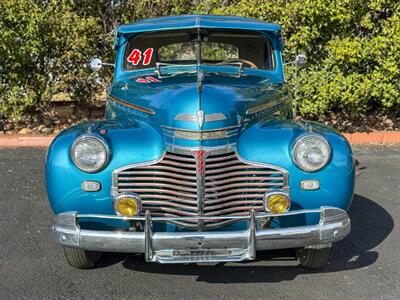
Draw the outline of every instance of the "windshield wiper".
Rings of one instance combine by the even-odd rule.
[[[197,66],[193,64],[189,65],[185,64],[178,64],[166,63],[156,62],[155,72],[158,76],[158,78],[172,77],[173,76],[180,74],[185,74],[194,73],[197,71],[195,70],[189,70],[191,71],[186,70],[178,71],[174,74],[173,74],[167,76],[163,76],[165,75],[161,74],[161,67],[165,66],[166,67],[170,66],[174,67],[191,66]]]
[[[215,66],[224,66],[222,65],[229,66],[238,66],[238,68],[237,75],[235,76],[241,77],[242,74],[244,69],[243,66],[243,62],[222,62],[218,63],[207,63],[202,65]],[[218,73],[228,73],[229,75],[229,72],[215,72]]]
[[[194,64],[176,64],[168,63],[156,62],[155,72],[160,80],[161,78],[172,77],[177,75],[186,74],[191,74],[196,72],[196,70],[189,70],[191,71],[185,70],[175,71],[174,74],[170,74],[166,75],[161,73],[161,67],[196,67],[196,65]],[[199,66],[238,66],[238,69],[237,74],[232,74],[232,72],[225,71],[221,70],[215,71],[202,70],[202,72],[207,73],[221,74],[230,75],[236,77],[240,77],[243,73],[244,68],[243,67],[243,62],[223,62],[219,63],[203,63]]]

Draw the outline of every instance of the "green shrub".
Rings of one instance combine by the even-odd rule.
[[[24,1],[12,0],[1,0],[0,5],[0,39],[1,43],[0,52],[0,79],[2,86],[0,93],[0,115],[13,119],[18,118],[21,114],[30,110],[41,110],[55,93],[66,92],[83,102],[90,100],[96,91],[96,87],[92,73],[82,66],[93,56],[98,54],[95,47],[97,36],[101,34],[96,19],[92,17],[83,18],[77,15],[71,1],[48,1],[43,4],[39,1],[29,0]]]
[[[281,24],[286,42],[285,56],[289,62],[298,53],[305,53],[309,59],[307,67],[299,71],[297,78],[293,77],[294,67],[287,66],[287,81],[294,89],[294,98],[301,115],[317,118],[325,118],[331,112],[344,112],[354,118],[359,114],[374,110],[394,110],[399,114],[400,102],[400,2],[396,0],[291,0],[272,0],[268,1],[250,0],[226,1],[222,2],[214,0],[202,2],[196,10],[210,13],[246,16]]]
[[[1,0],[0,8],[0,118],[18,118],[22,113],[44,110],[53,94],[66,93],[75,101],[86,103],[94,101],[103,87],[88,68],[84,67],[92,57],[100,57],[105,61],[113,61],[114,55],[112,48],[113,32],[118,23],[126,23],[153,16],[193,13],[204,13],[252,17],[282,25],[285,41],[285,59],[291,62],[297,53],[306,53],[310,63],[294,77],[294,66],[286,66],[286,78],[294,90],[294,98],[301,115],[316,118],[325,118],[332,112],[344,112],[354,118],[359,114],[374,110],[400,112],[400,4],[398,0],[234,0],[206,0],[202,1],[188,0],[87,0],[83,1],[63,0],[35,1]],[[101,75],[107,83],[111,78],[111,70],[104,68]]]

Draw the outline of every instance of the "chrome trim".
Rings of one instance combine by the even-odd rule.
[[[173,183],[182,182],[175,179],[187,179],[187,176],[169,172],[167,171],[157,171],[153,173],[155,174],[154,175],[166,176],[170,176],[176,178],[174,179],[169,179],[167,180]],[[127,175],[145,175],[148,173],[144,171],[128,171],[124,173]],[[135,178],[131,177],[124,177],[126,178],[121,178],[122,181],[128,180],[132,180]],[[162,179],[162,181],[167,181],[164,179]]]
[[[175,196],[161,195],[142,195],[142,199],[145,199],[150,198],[163,200],[162,204],[163,203],[171,203],[167,200],[169,200],[182,203],[189,204],[196,206],[197,204],[197,197],[196,197],[192,200],[188,199],[184,199],[173,197]],[[156,200],[148,200],[145,202],[150,203],[148,202],[155,203],[162,203]]]
[[[286,97],[272,101],[250,108],[246,110],[246,115],[251,115],[257,113],[258,113],[264,110],[269,109],[280,104],[285,104],[289,102],[290,99],[287,95]]]
[[[70,156],[73,163],[80,171],[91,174],[98,172],[105,168],[105,167],[108,163],[111,155],[111,152],[108,144],[105,140],[105,139],[98,135],[93,133],[89,133],[91,134],[83,134],[76,138],[71,146],[70,151]],[[106,157],[103,163],[98,169],[89,171],[88,170],[84,170],[79,167],[74,157],[73,152],[78,142],[79,142],[85,139],[93,139],[98,141],[103,147],[106,154]]]
[[[183,181],[166,178],[152,178],[152,181],[163,181],[176,184],[181,184],[186,186],[184,187],[178,188],[185,191],[191,191],[196,190],[196,184],[189,182],[187,182],[187,179],[192,179],[192,177],[190,177],[186,176],[186,181]],[[157,183],[157,186],[167,187],[171,187],[175,188],[175,186],[170,184],[167,184]],[[146,178],[138,177],[139,178],[134,178],[140,180],[148,179],[150,178]],[[169,173],[162,173],[167,175],[168,176],[173,176],[171,175],[175,173],[168,174]],[[195,187],[192,189],[189,187],[191,186]]]
[[[248,253],[247,258],[250,260],[254,260],[256,256],[256,222],[254,208],[250,213],[250,218],[248,228]]]
[[[222,184],[225,183],[230,183],[239,181],[239,182],[244,180],[244,178],[242,177],[233,177],[235,178],[230,178],[222,180],[218,183]],[[253,172],[249,171],[246,171],[242,172],[235,172],[234,174],[240,175],[245,174],[249,175],[258,172],[256,171]],[[266,183],[261,185],[257,184],[252,184],[250,185],[259,186],[272,186],[278,185],[275,183]],[[220,174],[220,175],[209,176],[208,178],[209,180],[211,176],[213,179],[226,177],[225,176],[224,174]],[[252,179],[257,180],[262,180],[263,178],[264,177],[259,177],[253,176]],[[228,186],[230,187],[236,187],[241,185],[237,183],[235,184],[235,183]],[[274,180],[283,180],[283,177],[274,177]],[[276,174],[271,172],[266,172],[262,173],[262,171],[259,171],[263,174]],[[211,183],[207,183],[206,185],[212,185]],[[215,190],[221,189],[219,188],[215,188]],[[233,175],[232,172],[230,175],[234,176]]]
[[[81,189],[86,192],[96,192],[100,190],[101,190],[101,183],[97,181],[93,180],[86,180],[81,182]],[[93,189],[89,189],[86,187],[84,187],[88,184],[94,184],[96,187]]]
[[[130,108],[138,111],[146,113],[152,115],[156,114],[155,113],[152,109],[141,106],[127,102],[127,101],[120,99],[112,95],[108,95],[108,98],[113,101]]]
[[[331,158],[332,152],[331,147],[328,141],[325,137],[320,134],[307,132],[303,134],[296,138],[295,142],[293,144],[291,154],[292,159],[295,164],[303,171],[311,173],[316,172],[320,170],[326,166],[329,162]],[[318,139],[323,142],[326,146],[328,150],[328,158],[324,164],[320,167],[317,169],[313,170],[309,170],[300,165],[300,164],[297,159],[296,151],[299,144],[305,140],[310,138],[314,138]]]
[[[210,114],[206,114],[205,117],[205,122],[211,122],[227,120],[227,118],[225,114],[221,113],[212,113]]]
[[[212,113],[210,114],[205,114],[204,117],[204,123],[211,122],[213,122],[227,120],[227,116],[222,113]],[[174,120],[178,121],[195,122],[199,119],[198,118],[196,115],[192,114],[182,113],[180,113],[175,116]]]
[[[311,124],[303,120],[299,119],[300,120],[296,120],[296,123],[306,131],[308,132],[312,132],[313,130],[313,128]]]
[[[204,148],[200,147],[179,149],[181,151],[166,152],[163,157],[150,163],[129,165],[113,172],[113,182],[112,187],[113,195],[129,192],[138,194],[141,198],[144,209],[151,211],[153,215],[176,216],[188,215],[192,216],[234,214],[239,215],[247,213],[252,209],[263,210],[263,198],[266,192],[278,189],[289,191],[288,182],[288,174],[286,170],[272,165],[248,162],[240,158],[235,150],[235,144],[231,144],[230,147],[210,148]],[[199,220],[198,224],[187,224],[180,220],[178,225],[200,229],[207,228],[215,228],[224,225],[214,220],[209,224],[205,224]],[[233,220],[225,220],[224,224],[231,222]]]
[[[161,125],[164,135],[168,137],[185,139],[192,140],[197,140],[201,141],[206,140],[220,139],[233,137],[238,135],[239,131],[239,126],[237,125],[214,129],[208,130],[190,130],[177,128]]]
[[[147,261],[163,263],[176,263],[238,261],[251,260],[256,258],[256,250],[264,250],[302,247],[316,244],[336,242],[347,236],[351,229],[351,223],[347,213],[343,209],[332,207],[320,207],[322,208],[293,211],[282,214],[256,213],[252,211],[243,216],[204,217],[185,217],[173,218],[152,216],[147,210],[145,216],[129,217],[121,217],[113,215],[81,214],[74,212],[65,212],[56,216],[52,227],[52,235],[56,242],[63,246],[95,251],[137,253],[144,253]],[[206,220],[238,220],[248,222],[247,230],[233,231],[220,231],[200,232],[196,231],[182,232],[152,232],[152,222],[174,220],[178,221],[189,220],[198,221],[199,219]],[[79,225],[79,218],[108,219],[113,219],[125,221],[144,221],[144,231],[139,232],[119,231],[101,231],[81,229]],[[319,224],[294,227],[260,229],[256,228],[257,220],[276,217],[305,214],[309,213],[320,213],[320,219]]]
[[[202,141],[207,140],[222,139],[235,136],[238,134],[236,133],[230,134],[225,130],[216,131],[208,132],[190,132],[179,130],[175,130],[173,134],[173,138],[178,138],[190,140]]]
[[[152,221],[186,221],[209,220],[240,220],[244,221],[248,219],[248,214],[237,216],[203,216],[173,217],[152,217]],[[65,214],[70,214],[75,213],[77,218],[98,218],[111,220],[132,221],[145,221],[145,216],[139,216],[129,217],[113,215],[95,214],[82,214],[75,212],[65,212],[67,213],[62,213],[56,216],[62,216]],[[296,215],[310,213],[320,213],[322,208],[328,208],[337,209],[342,211],[342,209],[333,207],[322,207],[318,209],[309,209],[295,210],[289,211],[285,213],[275,214],[264,212],[260,212],[256,213],[256,219],[262,219],[274,217],[274,218],[279,217],[291,216]]]
[[[194,175],[196,172],[195,170],[188,169],[190,170],[183,169],[179,169],[174,167],[168,166],[159,166],[158,169],[172,171],[180,171],[181,173],[190,174]],[[143,167],[145,168],[148,166]]]
[[[153,240],[152,233],[152,222],[150,214],[151,213],[147,210],[145,213],[145,225],[144,229],[145,237],[145,259],[146,261],[150,261],[153,259],[153,255],[152,248],[153,250],[152,241]]]
[[[170,179],[158,178],[151,178],[151,181],[161,181],[157,183],[157,187],[168,188],[172,188],[180,191],[187,192],[193,192],[197,191],[195,185],[191,185],[195,187],[191,188],[190,186],[178,187],[177,185],[166,183],[162,183],[162,181],[164,181],[170,182]],[[126,186],[133,186],[142,187],[141,183],[137,183],[125,184],[120,182],[118,185],[123,187]],[[147,192],[151,192],[155,191],[155,189],[149,188],[140,188],[140,191]],[[149,180],[149,178],[147,177],[138,177],[134,178],[130,178],[130,180]],[[173,181],[173,183],[181,184],[185,182],[183,181],[179,181],[175,180],[177,181]],[[164,189],[158,189],[158,190],[163,192],[168,193],[168,191]],[[128,178],[120,178],[119,181],[125,180]],[[173,192],[176,193],[176,191]]]
[[[145,166],[154,164],[162,160],[166,154],[166,153],[165,149],[164,151],[160,158],[148,161],[140,162],[135,163],[120,167],[120,168],[115,169],[112,173],[112,180],[111,195],[114,196],[118,193],[116,189],[117,189],[118,181],[118,173],[127,169],[141,166]]]
[[[307,191],[311,191],[320,189],[320,181],[315,179],[311,179],[307,180],[302,180],[300,184],[301,188],[302,189]],[[306,185],[310,182],[316,183],[316,187],[311,189],[306,187]]]
[[[221,146],[211,147],[205,147],[201,146],[197,147],[186,147],[174,145],[175,144],[166,143],[167,150],[171,152],[171,153],[184,154],[190,154],[194,151],[202,149],[202,150],[207,151],[210,155],[214,155],[228,153],[234,151],[236,148],[236,143],[233,143]]]
[[[158,192],[163,193],[163,195],[168,195],[168,194],[180,197],[192,198],[196,199],[197,197],[194,195],[189,194],[172,190],[162,189],[153,189],[149,188],[143,189],[144,188],[142,188],[135,189],[135,190],[141,193]],[[143,195],[143,198],[149,198],[144,196],[146,196],[147,195]],[[119,190],[124,190],[123,188]],[[160,186],[158,183],[157,186]],[[140,188],[140,185],[136,185],[139,186]],[[120,183],[119,186],[121,186]],[[154,196],[153,194],[152,197]],[[194,192],[196,192],[195,190]]]
[[[272,171],[268,172],[256,171],[253,172],[249,171],[238,171],[230,174],[233,176],[242,175],[246,175],[255,174],[253,175],[262,174],[270,174],[268,175],[276,174],[280,174],[280,171]],[[225,174],[218,174],[220,175],[216,175],[208,176],[209,179],[217,179],[225,177]],[[282,178],[276,178],[279,179],[284,179]]]
[[[196,122],[197,118],[196,120],[196,115],[184,113],[180,113],[175,116],[174,120],[178,121],[195,122]]]
[[[239,125],[235,125],[224,127],[214,129],[202,130],[196,130],[184,129],[172,127],[164,125],[161,125],[161,127],[166,129],[173,130],[177,130],[189,132],[208,132],[219,131],[226,130],[235,129],[239,127]]]
[[[239,160],[246,164],[250,164],[256,166],[265,167],[278,170],[284,174],[284,178],[283,180],[284,184],[283,185],[283,189],[288,191],[289,189],[289,172],[285,169],[281,167],[274,165],[266,163],[258,162],[247,160],[240,156],[236,149],[236,155]]]

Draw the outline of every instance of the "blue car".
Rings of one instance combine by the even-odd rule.
[[[301,266],[318,269],[328,263],[333,242],[343,239],[350,231],[350,221],[347,211],[352,201],[355,178],[355,165],[351,149],[346,139],[332,128],[315,122],[294,119],[290,93],[284,77],[283,44],[280,26],[248,18],[200,15],[189,15],[149,19],[117,27],[114,45],[116,52],[113,81],[108,91],[104,121],[83,122],[60,133],[49,148],[46,165],[46,184],[51,207],[55,215],[52,231],[54,239],[61,246],[69,264],[78,268],[94,268],[104,252],[142,253],[146,261],[166,264],[177,263],[209,263],[254,260],[259,250],[294,248]],[[293,63],[300,67],[306,63],[306,56],[299,54]],[[96,72],[105,64],[95,58],[90,64]]]

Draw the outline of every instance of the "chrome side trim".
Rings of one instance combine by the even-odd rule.
[[[246,115],[250,115],[261,112],[261,111],[269,109],[280,104],[284,104],[289,102],[290,99],[287,95],[286,97],[272,101],[250,108],[246,110]]]
[[[252,260],[256,258],[256,250],[262,250],[292,248],[339,241],[349,234],[351,227],[351,222],[346,211],[333,207],[322,207],[318,209],[300,210],[282,214],[257,213],[251,212],[245,216],[203,217],[181,217],[177,218],[157,217],[152,217],[148,211],[142,216],[132,218],[104,215],[80,214],[73,212],[66,212],[56,216],[52,228],[52,236],[59,245],[94,251],[138,253],[144,253],[147,261],[163,263],[176,263],[237,261]],[[233,231],[219,231],[201,232],[197,231],[181,232],[153,232],[151,224],[157,221],[169,221],[173,220],[180,221],[190,219],[196,221],[200,219],[206,220],[212,218],[217,218],[225,220],[238,219],[248,222],[247,230]],[[81,229],[79,225],[79,218],[93,218],[144,221],[144,231],[140,232],[118,231],[101,231]],[[309,213],[320,213],[319,224],[295,227],[256,229],[257,220],[279,216],[299,215]]]
[[[112,95],[108,95],[108,98],[113,101],[130,108],[146,113],[152,115],[156,114],[155,113],[152,109],[141,106],[134,104],[128,102],[118,98]]]

